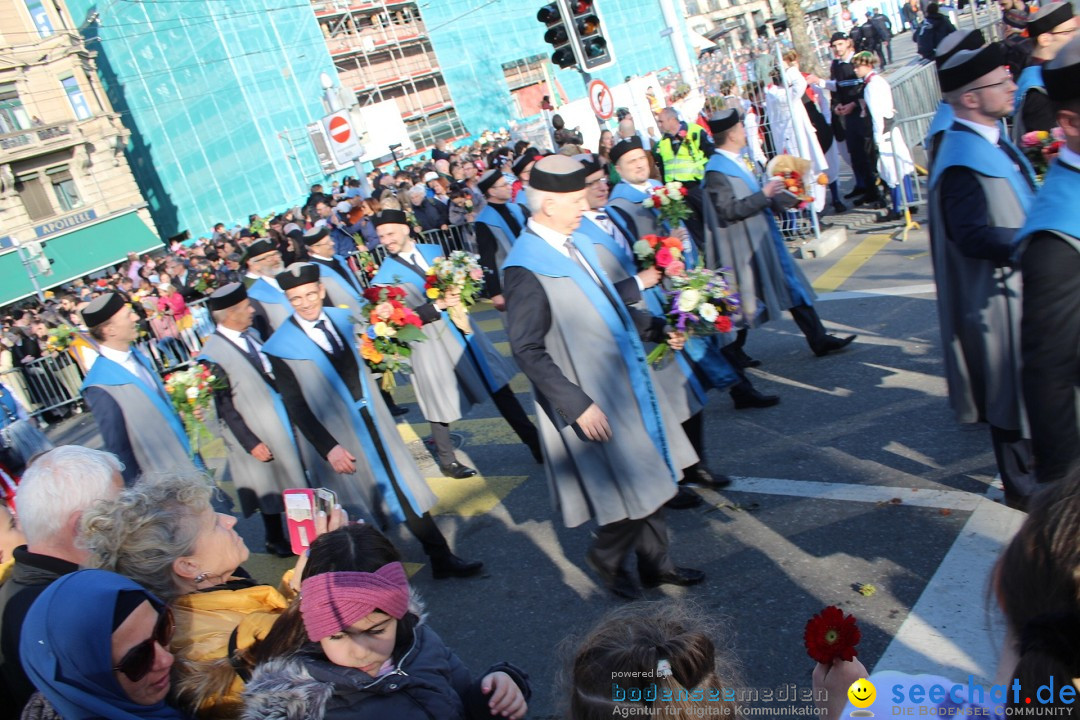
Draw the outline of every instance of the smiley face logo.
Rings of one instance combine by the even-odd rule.
[[[849,687],[848,694],[848,698],[853,705],[858,708],[866,708],[873,704],[876,697],[876,690],[873,684],[864,678],[860,678]]]

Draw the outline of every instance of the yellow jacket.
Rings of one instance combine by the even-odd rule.
[[[289,596],[271,586],[233,582],[221,589],[192,593],[179,597],[172,605],[176,626],[171,648],[176,658],[173,673],[174,691],[181,706],[188,710],[196,708],[199,718],[234,718],[240,715],[244,682],[230,662],[230,646],[235,650],[246,650],[265,636],[277,618],[290,604],[292,593],[288,590],[289,570],[282,581],[282,588]]]

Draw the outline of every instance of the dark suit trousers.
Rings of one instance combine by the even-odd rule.
[[[1033,456],[1031,440],[1022,437],[1020,431],[1001,428],[991,425],[990,429],[994,452],[1007,499],[1017,499],[1027,497],[1035,490],[1036,482],[1033,464]]]
[[[795,322],[806,338],[812,350],[816,350],[821,347],[827,337],[827,333],[814,307],[809,305],[799,305],[789,309]]]
[[[638,520],[627,519],[599,527],[595,533],[596,538],[589,551],[603,571],[618,573],[632,552],[637,555],[639,574],[643,576],[657,576],[674,571],[675,567],[669,555],[669,545],[667,525],[661,509],[649,516]]]
[[[859,112],[857,107],[851,114],[843,117],[845,138],[857,187],[869,191],[874,190],[875,177],[871,162],[870,138],[869,129],[864,118],[859,117]]]
[[[504,418],[521,440],[535,452],[539,451],[539,438],[537,430],[530,420],[508,384],[491,394],[492,400]],[[449,465],[457,460],[450,434],[449,424],[445,423],[430,422],[432,437],[436,452],[436,458],[440,465]]]

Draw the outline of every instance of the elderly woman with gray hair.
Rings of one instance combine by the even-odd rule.
[[[305,556],[283,577],[281,590],[255,582],[241,567],[250,552],[235,530],[236,517],[215,512],[211,504],[213,485],[202,476],[165,475],[144,477],[113,500],[101,503],[83,516],[83,538],[90,555],[88,566],[123,574],[172,605],[176,624],[171,650],[175,654],[174,689],[177,704],[190,713],[206,717],[234,717],[239,714],[244,680],[251,667],[250,650],[265,634],[296,593],[291,578],[299,579]],[[318,529],[340,525],[344,518],[335,512],[335,518],[317,518]]]

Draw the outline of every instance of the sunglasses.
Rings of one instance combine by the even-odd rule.
[[[113,670],[121,672],[132,682],[137,682],[144,678],[152,669],[156,652],[155,645],[159,645],[168,650],[175,628],[173,614],[168,607],[162,609],[153,630],[151,637],[143,641],[129,650]]]

